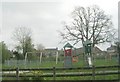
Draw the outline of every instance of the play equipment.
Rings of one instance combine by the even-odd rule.
[[[64,47],[64,67],[68,67],[66,68],[72,67],[72,50],[73,46],[69,43],[67,43]]]
[[[33,54],[39,54],[39,61],[41,65],[42,60],[43,52],[26,52],[25,57],[25,66],[28,58],[28,55]]]
[[[89,66],[92,66],[92,62],[91,57],[88,57],[88,62]]]
[[[36,65],[37,63],[39,65],[45,63],[43,61],[50,61],[52,60],[48,60],[51,58],[47,58],[46,53],[45,51],[40,51],[38,52],[26,52],[25,57],[25,63],[24,63],[26,67],[28,61],[28,56],[32,55],[30,56],[34,55],[35,56],[34,60],[33,60],[29,62],[36,61]],[[59,56],[58,49],[52,57],[54,57],[53,62],[55,59],[55,64],[58,64],[58,60]],[[30,61],[30,57],[29,59]],[[46,57],[45,58],[45,56],[46,56]],[[46,59],[47,60],[45,60],[45,59]]]
[[[73,56],[72,58],[72,62],[78,62],[78,56]]]
[[[88,64],[89,68],[90,67],[93,65],[92,60],[92,55],[91,51],[93,50],[91,50],[92,46],[91,48],[92,42],[90,40],[86,40],[83,44],[86,57],[87,60],[86,60]]]

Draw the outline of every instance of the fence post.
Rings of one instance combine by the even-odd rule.
[[[17,66],[16,71],[16,77],[18,81],[19,79],[19,68]]]
[[[92,69],[92,80],[95,80],[95,66],[93,64]]]
[[[57,68],[53,67],[53,79],[55,82],[56,74],[56,69]]]

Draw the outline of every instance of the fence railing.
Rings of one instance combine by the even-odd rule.
[[[26,75],[28,76],[22,75],[21,76],[20,71],[25,72],[26,71],[30,71],[28,72],[33,71],[52,71],[52,73],[47,74],[43,74],[39,76],[42,77],[53,77],[53,80],[56,80],[56,77],[66,77],[73,76],[71,77],[78,76],[92,76],[92,80],[95,80],[95,76],[100,75],[107,75],[120,74],[119,67],[120,69],[120,66],[116,65],[114,66],[100,66],[94,67],[96,66],[88,67],[82,67],[68,68],[55,68],[57,67],[49,68],[36,68],[32,69],[34,68],[30,69],[18,69],[20,68],[12,69],[2,69],[3,75],[1,76],[4,77],[16,77],[16,78],[18,81],[20,77],[35,77],[35,75]],[[58,70],[93,70],[90,72],[85,72],[75,73],[77,72],[73,73],[75,72],[71,73],[57,73]],[[102,71],[97,71],[95,70],[102,69],[104,68],[106,69],[115,68],[115,69],[118,68],[118,70],[114,70],[101,72]],[[14,70],[15,74],[13,75],[14,74],[10,74],[8,73],[9,74],[4,74],[6,72],[10,71],[9,72],[11,71],[12,73]]]

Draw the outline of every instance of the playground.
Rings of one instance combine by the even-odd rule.
[[[47,68],[52,67],[63,67],[67,68],[71,67],[69,68],[76,67],[90,67],[91,65],[98,66],[105,66],[114,65],[118,65],[118,57],[116,56],[114,56],[110,58],[106,58],[106,56],[105,55],[99,56],[95,55],[91,58],[94,60],[91,60],[89,54],[88,57],[89,57],[87,61],[86,59],[87,59],[86,57],[88,56],[84,56],[87,54],[76,54],[75,50],[74,49],[71,45],[72,44],[67,43],[64,47],[64,49],[63,54],[65,55],[60,55],[60,52],[56,51],[53,56],[48,56],[50,57],[44,56],[43,52],[38,53],[37,51],[38,56],[37,54],[35,58],[33,59],[35,60],[28,60],[29,55],[35,55],[35,51],[34,53],[30,52],[26,54],[25,59],[26,60],[15,60],[13,59],[5,61],[5,64],[2,65],[3,68],[17,68],[15,67],[24,68],[38,68],[49,67]]]
[[[60,57],[60,62],[59,60],[57,64],[56,65],[56,61],[52,61],[52,59],[53,59],[55,58],[50,57],[53,58],[51,59],[46,60],[46,58],[44,58],[42,59],[42,63],[40,64],[39,60],[28,62],[27,61],[25,66],[25,61],[23,60],[10,60],[6,61],[6,63],[2,65],[2,68],[17,68],[15,67],[24,68],[36,68],[51,67],[64,67],[64,64],[62,60],[63,60],[63,57]],[[114,65],[118,65],[118,63],[116,59],[118,58],[115,57],[110,60],[108,59],[109,60],[101,59],[95,59],[94,61],[94,65],[97,66],[105,66]],[[78,62],[73,62],[72,65],[74,67],[81,67],[86,66],[84,61],[80,56]]]
[[[48,80],[83,80],[93,80],[98,79],[96,80],[104,79],[109,80],[118,79],[118,74],[116,73],[118,70],[119,69],[115,66],[118,66],[118,57],[116,56],[114,56],[110,58],[106,58],[106,55],[98,56],[97,55],[91,56],[91,51],[93,50],[85,50],[85,53],[83,54],[76,54],[75,50],[74,50],[73,46],[71,46],[68,42],[64,47],[64,55],[58,55],[60,54],[57,50],[53,56],[44,56],[43,52],[37,53],[36,58],[35,56],[34,60],[30,60],[28,59],[29,55],[35,55],[35,51],[34,54],[32,52],[28,52],[25,57],[25,60],[8,60],[4,62],[6,63],[2,65],[2,68],[8,71],[6,71],[4,72],[9,74],[5,75],[4,75],[3,79],[6,80],[12,80],[16,79],[16,78],[13,77],[17,77],[18,79],[22,79],[21,77],[25,77],[23,79],[26,79],[29,80],[31,77],[28,76],[32,76],[34,80],[34,76],[37,80],[39,79]],[[20,78],[19,76],[19,74],[17,75],[19,72],[19,70],[23,70],[22,73],[20,73]],[[88,75],[88,76],[81,77],[80,73],[81,74],[86,75]],[[10,75],[15,75],[11,78],[8,78]],[[41,76],[41,75],[46,76],[43,78],[37,76]],[[104,76],[104,72],[106,75],[108,71],[108,73],[109,75]],[[100,72],[103,76],[99,76],[98,72],[99,74]],[[10,71],[8,72],[10,69],[15,71],[10,72]],[[77,69],[75,70],[69,70],[69,68],[73,69]],[[27,70],[27,72],[24,72],[24,70]],[[61,77],[55,77],[57,76],[63,76]],[[99,69],[100,67],[104,67],[103,68]],[[18,72],[17,72],[17,68],[19,69]],[[92,67],[98,67],[96,68],[98,69],[94,68]],[[38,69],[42,69],[40,70],[38,72]],[[108,69],[104,68],[106,66],[107,68]],[[114,72],[114,74],[110,73],[113,72]],[[90,77],[89,74],[89,73],[91,73]],[[97,74],[98,74],[98,76],[94,75]],[[50,68],[51,70],[51,71],[49,70]],[[24,75],[26,75],[26,76],[23,76]],[[29,78],[26,78],[26,77],[27,76],[27,77]],[[56,69],[60,69],[58,70]],[[7,75],[8,77],[6,77]],[[61,72],[60,70],[61,69]],[[66,70],[63,70],[64,69]],[[57,71],[57,74],[56,72]],[[65,76],[66,75],[68,76]],[[75,76],[76,75],[78,76]]]

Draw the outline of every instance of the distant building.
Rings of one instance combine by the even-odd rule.
[[[59,54],[59,55],[64,56],[64,50],[62,49],[63,50],[59,50],[56,48],[48,48],[46,49],[45,49],[43,53],[47,56],[56,56],[56,52],[60,53]],[[98,56],[101,55],[107,54],[106,53],[106,52],[101,50],[101,49],[95,46],[92,50],[92,53]],[[77,48],[72,50],[72,54],[73,56],[76,55],[83,55],[84,53],[84,48],[82,46],[81,48]]]
[[[47,57],[52,56],[56,56],[56,54],[58,50],[58,48],[48,48],[44,50],[44,53]]]
[[[92,49],[92,53],[98,55],[103,55],[102,51],[103,53],[103,51],[97,47],[95,47]],[[81,48],[77,48],[75,52],[77,53],[75,54],[84,54],[84,48],[82,46]]]
[[[107,51],[110,52],[116,52],[117,51],[117,47],[113,45],[111,45],[108,49],[107,47]]]
[[[110,55],[117,55],[117,46],[112,45],[108,48],[107,49],[107,53]]]

